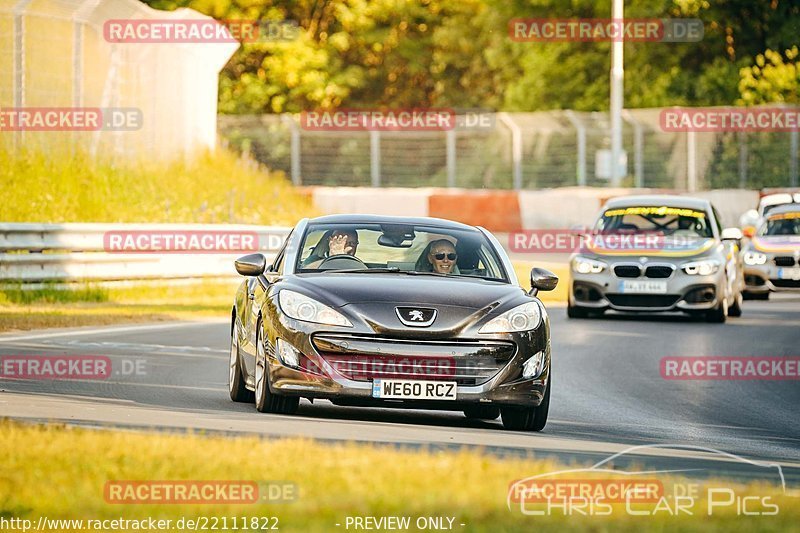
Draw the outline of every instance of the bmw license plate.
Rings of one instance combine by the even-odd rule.
[[[795,267],[791,268],[778,268],[778,275],[779,279],[794,280],[800,280],[800,267]]]
[[[635,280],[625,280],[620,282],[619,287],[619,291],[623,293],[658,294],[665,294],[667,291],[667,281]]]
[[[456,394],[457,386],[456,382],[382,379],[375,379],[373,382],[372,395],[375,398],[394,399],[424,399],[447,400],[456,400]]]

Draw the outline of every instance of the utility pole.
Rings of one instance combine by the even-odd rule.
[[[612,14],[613,24],[621,26],[617,36],[612,43],[612,51],[610,81],[610,108],[611,130],[611,184],[615,187],[620,186],[623,174],[619,164],[622,151],[622,123],[623,95],[623,79],[624,75],[623,58],[623,42],[621,29],[624,17],[623,6],[623,0],[613,0],[612,7]]]

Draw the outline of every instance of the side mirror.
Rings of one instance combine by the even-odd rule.
[[[726,228],[722,231],[721,238],[723,240],[733,240],[738,241],[743,238],[743,234],[741,230],[737,228]]]
[[[530,293],[533,297],[540,291],[551,291],[555,289],[559,280],[555,274],[548,270],[540,268],[533,268],[530,275],[531,289]]]
[[[264,255],[260,253],[255,253],[239,257],[235,262],[235,266],[238,273],[243,276],[258,276],[264,273],[266,266],[266,259]]]

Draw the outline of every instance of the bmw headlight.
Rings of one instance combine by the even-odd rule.
[[[281,310],[288,316],[294,319],[307,322],[329,325],[352,327],[352,325],[348,319],[338,312],[323,304],[311,298],[291,290],[285,289],[280,291],[278,298]]]
[[[606,268],[606,263],[578,256],[573,259],[572,266],[573,271],[582,274],[594,274],[602,272]]]
[[[540,307],[534,302],[530,302],[518,306],[492,319],[479,329],[479,333],[505,333],[526,331],[534,329],[539,326],[542,319],[542,313]]]
[[[703,276],[713,274],[719,270],[720,262],[716,260],[704,260],[695,262],[685,263],[681,267],[686,274],[691,275],[699,275]]]
[[[744,263],[748,265],[762,265],[766,263],[767,259],[767,255],[756,251],[746,251],[743,257]]]

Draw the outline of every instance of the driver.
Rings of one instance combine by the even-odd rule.
[[[321,263],[329,257],[337,255],[348,255],[355,256],[359,244],[357,231],[353,230],[334,230],[328,238],[327,246],[328,252],[317,260],[304,264],[302,268],[318,268]],[[324,243],[320,242],[317,246],[317,249]],[[313,255],[308,259],[314,259]]]

